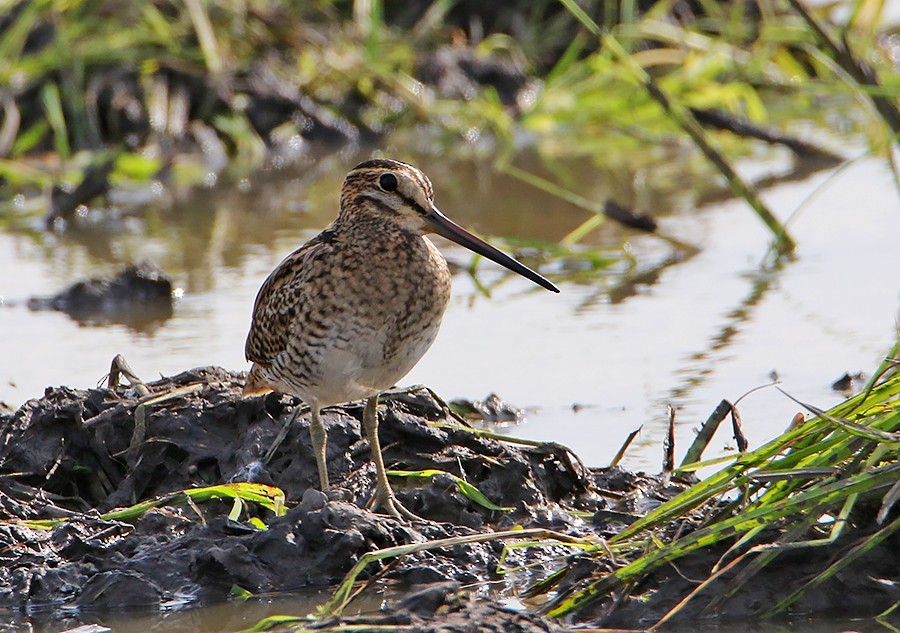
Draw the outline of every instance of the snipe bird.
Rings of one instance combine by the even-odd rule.
[[[387,479],[378,437],[378,395],[398,382],[413,368],[434,341],[450,297],[451,277],[445,259],[425,234],[433,232],[467,248],[552,291],[559,291],[550,281],[452,222],[434,206],[432,183],[418,168],[398,161],[380,159],[363,162],[349,172],[341,190],[339,215],[332,224],[282,261],[263,283],[255,302],[251,327],[245,346],[246,358],[253,363],[244,388],[245,396],[275,391],[298,396],[311,410],[310,433],[322,490],[329,486],[326,452],[326,431],[320,416],[321,408],[366,398],[363,421],[376,471],[375,504],[394,516],[416,517],[397,501]]]

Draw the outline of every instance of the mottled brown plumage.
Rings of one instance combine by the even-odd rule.
[[[373,160],[358,165],[348,175],[342,188],[340,214],[328,228],[283,260],[264,282],[254,304],[253,320],[245,348],[246,357],[253,363],[244,391],[245,396],[272,390],[299,396],[312,410],[311,434],[323,489],[328,486],[324,428],[319,413],[321,407],[367,398],[364,420],[377,472],[377,502],[394,515],[412,516],[393,497],[381,458],[377,432],[377,395],[406,376],[434,341],[450,297],[451,278],[445,260],[424,233],[437,232],[555,291],[555,287],[541,276],[459,228],[435,208],[431,183],[416,167],[395,161]]]

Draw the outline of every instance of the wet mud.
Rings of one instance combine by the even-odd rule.
[[[504,606],[496,602],[481,599],[471,592],[463,591],[460,583],[444,582],[429,585],[410,593],[389,610],[374,617],[370,615],[343,618],[342,622],[348,626],[403,626],[416,633],[563,633],[566,629],[556,622],[544,617]]]
[[[173,316],[174,310],[173,286],[171,281],[161,270],[149,263],[128,265],[112,277],[100,277],[79,281],[49,297],[31,297],[26,305],[33,311],[59,311],[67,314],[78,323],[85,325],[98,325],[121,324],[139,330],[145,329],[149,326],[161,324]]]
[[[55,386],[0,421],[0,608],[24,611],[60,605],[88,612],[225,601],[237,587],[255,594],[336,585],[365,553],[382,548],[519,527],[540,527],[571,536],[608,537],[685,488],[686,484],[617,469],[588,469],[566,448],[552,444],[526,446],[479,435],[425,388],[393,392],[383,396],[379,412],[384,460],[391,470],[444,470],[426,479],[393,478],[398,499],[424,521],[402,521],[366,509],[374,493],[374,470],[361,428],[362,403],[330,408],[323,412],[328,434],[329,491],[316,491],[318,476],[309,441],[309,416],[304,411],[287,427],[298,400],[276,394],[242,400],[243,375],[208,366],[136,387],[77,389]],[[424,631],[508,630],[560,631],[553,621],[457,590],[501,579],[497,572],[504,544],[490,541],[420,552],[370,565],[361,577],[382,579],[405,590],[376,621],[404,623]],[[635,626],[657,618],[694,587],[687,578],[700,577],[721,554],[712,551],[652,577],[622,604],[597,603],[582,619],[597,625]],[[287,511],[281,516],[249,502],[234,521],[232,499],[161,505],[132,520],[103,518],[105,512],[185,489],[246,481],[279,487],[285,494]],[[863,612],[883,602],[891,587],[873,579],[889,577],[891,561],[900,560],[897,539],[862,560],[870,582],[847,572],[802,606],[811,609],[826,607],[836,594],[845,602],[857,596]],[[503,577],[504,586],[524,586],[559,568],[566,549],[550,547],[512,552],[506,561],[530,564],[529,573]],[[780,584],[768,569],[754,586],[719,612],[740,618],[771,602]],[[596,560],[574,558],[559,591],[580,582],[598,570]],[[460,491],[459,478],[475,486],[498,510],[488,509]],[[789,574],[803,575],[803,559],[829,555],[824,549],[791,557]],[[68,518],[50,529],[39,529],[24,520]]]
[[[406,543],[471,534],[494,526],[541,525],[576,531],[579,522],[561,510],[561,502],[592,511],[606,503],[591,487],[590,474],[563,448],[523,449],[477,436],[465,429],[441,429],[428,425],[435,420],[460,424],[425,390],[387,395],[381,408],[381,436],[386,462],[398,470],[440,469],[470,481],[496,505],[515,508],[503,513],[485,510],[460,493],[453,477],[439,475],[409,487],[395,481],[397,496],[410,510],[429,520],[409,524],[365,509],[375,490],[368,446],[360,431],[361,404],[327,410],[329,472],[335,484],[325,494],[314,489],[318,476],[309,441],[308,416],[300,415],[268,461],[264,458],[298,402],[288,397],[239,398],[244,376],[213,368],[200,368],[148,385],[149,395],[129,387],[88,389],[48,388],[43,397],[0,419],[0,510],[6,519],[73,517],[50,530],[36,530],[13,521],[0,525],[4,562],[0,575],[0,606],[18,608],[32,605],[70,603],[86,609],[158,605],[177,599],[205,601],[226,599],[234,584],[256,593],[335,583],[367,551]],[[100,513],[186,488],[246,480],[278,486],[285,492],[289,508],[284,516],[263,516],[268,530],[227,519],[231,502],[214,502],[198,507],[161,507],[132,523],[104,520]],[[490,579],[500,552],[500,544],[481,544],[407,557],[389,575],[411,583],[453,580],[466,583]],[[142,405],[148,398],[192,386],[195,390],[160,404]],[[135,435],[135,417],[143,417],[144,431]]]

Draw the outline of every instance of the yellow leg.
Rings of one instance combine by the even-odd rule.
[[[382,456],[378,434],[378,418],[377,414],[378,394],[367,399],[363,415],[363,422],[368,439],[371,452],[371,457],[376,469],[376,494],[373,506],[383,508],[387,513],[398,518],[402,517],[412,520],[423,520],[407,509],[396,499],[388,481],[387,475]]]
[[[320,489],[325,491],[329,486],[329,481],[327,469],[326,452],[327,436],[325,427],[321,419],[319,407],[317,404],[310,404],[312,416],[311,415],[310,433],[313,451],[316,459],[320,481]]]

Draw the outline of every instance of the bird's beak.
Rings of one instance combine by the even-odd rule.
[[[436,207],[432,206],[430,210],[425,216],[428,226],[433,232],[501,265],[510,270],[553,292],[559,292],[558,288],[551,282],[536,272],[491,245],[468,232],[441,213]]]

